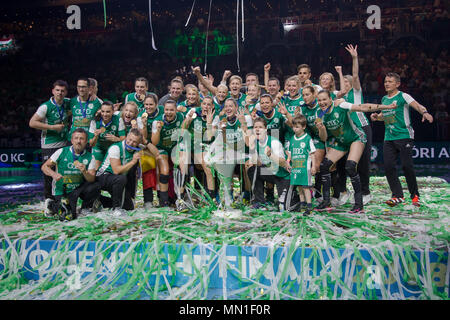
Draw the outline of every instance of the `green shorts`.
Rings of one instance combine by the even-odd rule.
[[[314,137],[313,140],[314,145],[316,149],[323,149],[321,150],[325,149],[325,143],[321,140],[318,138]]]
[[[335,149],[340,151],[347,152],[349,151],[352,143],[358,141],[359,141],[365,144],[367,142],[365,134],[363,137],[359,137],[356,139],[352,141],[348,142],[341,142],[339,141],[335,138],[328,139],[326,143],[326,147],[329,148]]]

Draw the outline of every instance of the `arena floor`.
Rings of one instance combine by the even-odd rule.
[[[403,177],[402,181],[407,202],[392,209],[382,202],[391,196],[384,176],[371,177],[372,202],[365,207],[365,214],[348,214],[351,204],[325,212],[318,212],[306,217],[298,213],[278,212],[273,208],[266,210],[253,210],[244,206],[237,206],[242,212],[242,218],[226,219],[214,216],[215,206],[206,206],[194,211],[182,214],[166,208],[143,210],[142,187],[138,187],[137,209],[121,217],[114,217],[107,211],[80,217],[75,221],[61,222],[43,216],[42,185],[40,173],[38,169],[24,170],[2,169],[1,187],[0,237],[2,245],[0,249],[0,299],[102,299],[340,299],[448,299],[448,254],[450,235],[450,186],[448,178],[449,166],[417,167],[422,206],[418,208],[411,205]],[[232,289],[219,289],[207,285],[212,282],[209,273],[200,267],[189,276],[192,281],[181,287],[167,280],[148,285],[149,275],[128,250],[129,260],[118,263],[133,265],[133,275],[120,283],[112,281],[118,274],[104,276],[105,281],[98,281],[98,277],[80,277],[82,290],[66,290],[72,274],[61,271],[69,265],[66,261],[70,251],[67,246],[60,246],[54,253],[61,263],[52,263],[53,277],[42,277],[32,280],[24,276],[25,261],[19,244],[24,240],[79,241],[94,242],[98,244],[125,242],[134,246],[149,244],[157,251],[144,254],[153,265],[159,265],[159,270],[172,263],[159,255],[166,244],[175,251],[181,244],[186,252],[207,244],[220,248],[224,246],[282,248],[293,257],[295,249],[311,249],[315,252],[338,250],[328,264],[330,272],[309,276],[309,284],[303,291],[292,284],[281,285],[282,281],[276,286],[264,284],[262,277],[268,277],[266,272],[256,272],[251,277],[228,264],[217,251],[219,265],[229,271],[233,271],[238,283],[251,283]],[[345,282],[354,277],[351,272],[333,276],[333,265],[338,266],[349,248],[356,256],[369,252],[373,265],[390,270],[390,276],[414,284],[414,295],[404,290],[370,292],[366,274],[362,276],[356,289],[349,288]],[[417,256],[417,252],[438,254],[444,267],[440,270],[428,260],[418,259],[420,275],[409,271],[410,257]],[[258,266],[263,269],[274,262],[269,257]],[[104,250],[94,255],[94,261],[101,261]],[[182,267],[171,264],[176,270],[183,272]],[[298,272],[297,285],[303,278]],[[330,291],[330,281],[337,289]],[[92,273],[100,272],[94,266]]]

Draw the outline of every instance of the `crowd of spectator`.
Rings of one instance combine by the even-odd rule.
[[[236,54],[237,49],[231,54],[207,58],[207,73],[213,74],[217,84],[226,68],[242,76],[249,72],[256,72],[262,79],[264,63],[272,62],[271,74],[282,80],[296,72],[296,66],[302,63],[311,65],[315,82],[320,74],[327,71],[335,74],[334,65],[342,65],[345,73],[351,73],[351,59],[344,49],[347,43],[358,44],[362,86],[367,101],[379,101],[384,94],[383,78],[387,71],[398,72],[402,78],[402,90],[409,93],[430,109],[436,119],[433,132],[421,132],[419,122],[416,135],[418,140],[447,140],[449,88],[448,73],[450,63],[448,49],[448,11],[440,1],[384,1],[379,4],[382,10],[381,30],[369,30],[365,23],[369,15],[366,10],[370,2],[349,0],[323,1],[305,1],[299,0],[283,1],[272,4],[268,1],[245,1],[244,43],[239,29],[239,60]],[[108,2],[105,29],[103,7],[98,4],[83,7],[81,30],[68,30],[66,26],[67,14],[63,7],[21,9],[15,13],[7,10],[0,22],[3,37],[13,36],[20,49],[11,54],[0,57],[0,65],[4,78],[0,91],[0,109],[2,113],[0,147],[39,147],[39,132],[28,128],[28,121],[39,105],[50,97],[52,83],[57,79],[64,79],[70,83],[69,97],[76,95],[75,80],[81,76],[95,77],[99,82],[99,97],[113,102],[122,101],[125,93],[133,90],[134,79],[143,76],[149,79],[151,90],[161,96],[166,94],[169,81],[182,66],[188,68],[197,62],[204,68],[204,57],[176,59],[160,47],[164,40],[185,33],[191,33],[194,28],[206,31],[209,1],[197,1],[189,26],[184,27],[193,2],[185,0],[179,7],[162,1],[153,1],[152,23],[157,51],[152,49],[147,7],[116,1]],[[236,40],[236,2],[212,2],[210,28]],[[288,32],[284,30],[281,17],[298,17],[302,27]]]

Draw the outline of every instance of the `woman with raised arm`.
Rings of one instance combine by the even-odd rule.
[[[366,135],[367,141],[358,166],[358,174],[360,175],[363,197],[363,203],[366,204],[371,200],[370,187],[370,160],[372,144],[372,129],[369,120],[363,112],[351,112],[351,117],[356,126],[362,129]],[[363,98],[362,89],[359,76],[359,68],[357,47],[350,44],[346,48],[352,58],[352,75],[343,75],[341,66],[335,67],[339,75],[340,89],[337,93],[337,97],[342,97],[347,102],[354,104],[360,104],[364,103]],[[340,162],[337,165],[337,169],[339,174],[338,183],[338,188],[341,192],[340,201],[341,204],[345,203],[349,196],[349,194],[346,190],[346,178],[344,164]]]
[[[357,172],[357,165],[363,152],[366,141],[365,133],[353,123],[349,114],[356,111],[371,112],[387,109],[391,109],[395,108],[395,104],[389,105],[365,104],[361,105],[351,104],[341,99],[333,101],[328,90],[321,90],[318,95],[318,101],[320,110],[315,121],[319,132],[319,136],[322,141],[326,142],[327,153],[320,165],[320,170],[322,174],[323,192],[323,201],[317,207],[318,211],[330,207],[330,192],[331,182],[330,167],[348,153],[348,158],[345,165],[346,171],[351,180],[354,191],[354,195],[355,203],[350,212],[355,213],[361,212],[363,208],[361,185],[359,176]]]

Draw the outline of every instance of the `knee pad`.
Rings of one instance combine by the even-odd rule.
[[[167,184],[169,181],[169,175],[160,174],[159,179],[160,183]]]
[[[357,175],[357,162],[351,160],[347,160],[345,166],[346,171],[349,177],[353,177]]]
[[[333,162],[327,158],[324,158],[321,163],[320,166],[320,173],[325,174],[329,173],[330,168],[333,164]]]

